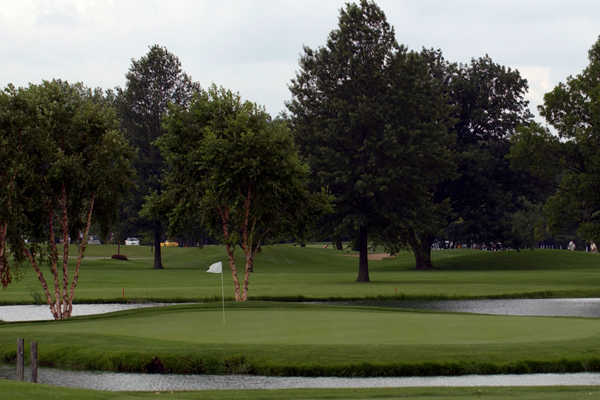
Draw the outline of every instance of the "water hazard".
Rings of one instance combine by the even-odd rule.
[[[407,309],[428,310],[450,312],[461,312],[483,314],[533,316],[566,316],[600,318],[600,298],[566,298],[564,299],[498,299],[476,300],[436,300],[428,301],[412,300],[390,301],[360,301],[325,303],[326,304],[375,306]],[[18,321],[51,320],[52,316],[47,305],[15,305],[11,306],[0,306],[0,320],[9,322]],[[170,305],[175,303],[154,303],[124,304],[113,303],[109,304],[73,304],[73,316],[92,315],[139,308],[154,307]]]
[[[600,385],[600,374],[596,373],[506,375],[474,375],[443,377],[394,377],[378,378],[298,377],[277,377],[234,375],[161,375],[75,371],[67,371],[49,368],[39,368],[39,382],[53,385],[111,391],[178,391],[236,389],[280,389],[303,388],[371,388],[394,387],[455,387],[478,386],[559,386]],[[14,366],[0,365],[0,378],[15,379]],[[30,372],[26,370],[26,380],[29,380]]]
[[[356,301],[337,304],[379,306],[408,309],[428,310],[450,312],[459,312],[483,314],[531,316],[560,316],[589,317],[593,318],[600,317],[600,298],[569,298],[565,299],[500,299],[478,300],[450,300],[428,301],[409,300],[397,301]]]
[[[0,321],[10,322],[23,321],[48,320],[52,320],[53,318],[48,305],[12,305],[10,306],[0,306]],[[143,308],[164,306],[174,304],[162,303],[150,303],[128,304],[111,303],[107,304],[73,304],[73,316],[93,315],[139,308]]]
[[[292,377],[275,377],[236,375],[160,375],[87,371],[70,371],[48,368],[39,368],[39,382],[54,385],[112,391],[163,391],[225,389],[274,389],[297,388],[365,388],[388,387],[439,387],[462,386],[542,386],[565,385],[600,385],[600,373],[499,375],[475,375],[444,377],[388,377],[384,378]],[[600,317],[600,298],[589,298],[587,299],[516,299],[482,300],[418,301],[355,301],[334,304],[392,307],[406,309],[422,309],[438,311],[506,315]],[[47,320],[52,319],[47,306],[30,305],[0,306],[0,319],[6,321]],[[143,307],[155,307],[169,304],[154,303],[152,304],[75,304],[73,310],[73,315],[84,315],[97,314]],[[15,379],[15,366],[0,365],[0,378]]]

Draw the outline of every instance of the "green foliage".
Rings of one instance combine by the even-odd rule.
[[[449,233],[451,237],[468,242],[477,242],[504,241],[510,238],[511,226],[506,216],[521,208],[520,199],[532,196],[531,177],[524,173],[510,169],[510,163],[506,158],[510,148],[510,140],[516,133],[518,127],[527,124],[532,118],[525,95],[528,87],[525,79],[521,77],[519,72],[496,63],[488,56],[484,56],[460,67],[458,77],[452,83],[452,100],[457,105],[456,148],[458,167],[458,176],[439,189],[451,200],[451,205],[456,217],[462,223],[453,225]]]
[[[555,190],[546,203],[545,211],[549,218],[550,226],[553,232],[573,232],[576,228],[578,234],[586,240],[600,242],[600,83],[597,78],[600,74],[600,38],[589,52],[589,64],[581,73],[574,77],[568,77],[566,83],[561,83],[544,96],[544,105],[540,107],[540,112],[556,131],[558,137],[553,136],[548,129],[538,126],[522,130],[513,147],[512,154],[513,162],[554,184]]]
[[[167,133],[157,141],[169,166],[166,184],[168,191],[164,194],[176,204],[170,217],[174,226],[183,226],[191,220],[209,227],[213,236],[223,238],[223,221],[219,215],[220,210],[229,210],[231,235],[228,239],[231,246],[240,243],[245,214],[244,202],[250,196],[249,224],[253,227],[251,242],[262,243],[272,238],[287,234],[293,234],[299,220],[314,209],[309,203],[314,196],[310,196],[306,189],[307,167],[300,162],[290,133],[286,125],[279,121],[272,121],[263,109],[250,102],[242,102],[239,96],[230,91],[213,86],[196,98],[188,109],[173,109],[165,124]]]
[[[162,191],[161,176],[164,163],[159,150],[154,144],[155,140],[163,134],[162,123],[163,117],[167,114],[169,105],[173,104],[184,107],[188,105],[193,97],[200,89],[199,84],[192,81],[190,77],[182,71],[179,59],[165,48],[158,45],[152,45],[146,55],[137,60],[132,60],[132,64],[126,76],[127,81],[124,89],[117,89],[116,101],[122,126],[132,144],[138,151],[135,166],[137,173],[136,189],[127,205],[120,211],[124,214],[120,217],[126,221],[126,227],[121,226],[121,236],[137,235],[143,231],[152,231],[155,250],[155,268],[162,268],[160,242],[163,238],[166,227],[168,207],[158,200]]]
[[[380,233],[392,224],[401,225],[405,230],[407,222],[415,222],[420,206],[430,198],[430,186],[453,172],[452,160],[447,151],[451,138],[448,134],[450,109],[444,86],[446,64],[438,51],[424,50],[420,53],[410,52],[397,44],[393,30],[387,22],[384,13],[374,2],[363,0],[358,4],[348,4],[340,13],[338,28],[331,32],[325,46],[315,50],[305,47],[300,62],[300,69],[290,86],[292,98],[288,105],[291,115],[292,128],[302,153],[315,173],[314,185],[326,188],[334,197],[335,222],[331,225],[337,228],[330,233],[336,236],[358,233],[360,252],[358,281],[369,281],[366,253],[368,235]]]

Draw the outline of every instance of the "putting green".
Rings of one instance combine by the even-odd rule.
[[[542,372],[599,370],[600,360],[600,319],[554,317],[519,317],[417,312],[378,308],[250,302],[246,304],[227,304],[225,324],[219,307],[213,303],[132,310],[106,315],[82,317],[64,321],[56,321],[0,324],[0,356],[7,360],[14,356],[15,338],[20,337],[38,341],[43,364],[78,369],[97,369],[127,371],[143,371],[154,357],[160,358],[169,371],[181,373],[242,373],[279,374],[363,375],[380,374],[394,366],[409,366],[394,373],[401,374],[425,374]],[[364,369],[363,364],[376,365]]]
[[[234,308],[227,309],[224,323],[219,308],[202,306],[179,306],[157,310],[141,310],[92,319],[83,318],[65,322],[54,322],[30,324],[27,328],[40,334],[56,334],[79,335],[100,334],[110,336],[132,336],[147,339],[191,342],[189,343],[311,345],[425,345],[429,344],[448,345],[516,343],[537,342],[542,337],[547,341],[565,341],[582,339],[600,334],[600,320],[579,318],[520,317],[410,312],[386,309],[321,306]],[[12,330],[22,330],[25,324],[11,324],[0,327],[0,332],[7,334]]]

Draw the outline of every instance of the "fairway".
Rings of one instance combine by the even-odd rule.
[[[255,271],[250,277],[249,295],[251,299],[303,299],[417,298],[554,297],[600,297],[600,258],[597,254],[551,250],[488,252],[460,249],[433,252],[435,271],[414,271],[414,256],[408,252],[401,252],[394,258],[370,262],[371,283],[356,283],[357,259],[348,252],[342,252],[320,246],[302,248],[291,245],[264,246],[256,260]],[[227,260],[223,246],[206,246],[202,248],[164,248],[164,270],[153,270],[151,248],[143,246],[122,247],[121,252],[129,256],[131,261],[119,261],[108,258],[117,251],[115,246],[89,246],[82,266],[79,284],[75,294],[75,302],[120,301],[196,301],[221,299],[220,276],[204,272],[212,262]],[[41,286],[30,266],[26,264],[22,269],[21,278],[0,292],[0,304],[29,303],[42,300]],[[232,299],[233,285],[227,263],[224,263],[225,297]],[[238,251],[238,267],[243,265],[242,253]]]
[[[458,364],[457,374],[467,365],[485,365],[491,369],[522,362],[558,363],[569,360],[590,362],[600,358],[600,320],[580,318],[512,317],[460,314],[411,312],[377,308],[256,303],[240,305],[228,304],[225,324],[220,310],[216,305],[190,305],[126,311],[102,316],[83,317],[61,322],[11,323],[0,325],[0,348],[5,358],[10,357],[16,336],[40,341],[42,360],[44,364],[74,368],[120,370],[141,370],[154,357],[161,358],[166,370],[180,373],[201,370],[212,363],[228,365],[234,360],[242,371],[256,373],[274,368],[281,374],[316,368],[335,374],[366,362],[374,365],[414,367],[425,364],[442,366],[449,363]]]

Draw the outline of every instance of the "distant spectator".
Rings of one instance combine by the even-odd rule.
[[[568,245],[568,250],[573,251],[576,249],[576,245],[575,245],[574,241],[571,240]]]
[[[598,250],[596,245],[595,242],[591,242],[590,247],[590,251],[593,253],[598,253]]]

